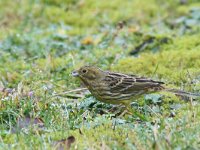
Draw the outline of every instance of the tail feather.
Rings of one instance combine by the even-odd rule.
[[[183,90],[173,89],[165,88],[164,91],[170,92],[176,94],[174,95],[180,96],[184,99],[192,98],[197,99],[195,98],[200,98],[200,94],[198,93],[194,93],[182,91]]]

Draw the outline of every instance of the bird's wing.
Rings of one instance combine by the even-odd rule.
[[[123,94],[127,94],[138,95],[145,93],[149,91],[149,92],[156,91],[163,89],[162,84],[164,84],[164,83],[159,81],[155,81],[151,79],[148,79],[143,77],[131,76],[123,74],[117,73],[110,73],[106,76],[107,82],[108,80],[107,84],[109,84],[110,90],[111,92],[115,93],[119,92]]]

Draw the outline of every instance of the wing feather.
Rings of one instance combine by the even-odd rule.
[[[157,91],[163,88],[162,85],[165,82],[155,81],[154,80],[142,77],[131,76],[123,74],[117,73],[113,73],[109,72],[108,76],[106,77],[110,79],[108,85],[109,83],[110,91],[111,93],[115,93],[119,92],[122,94],[128,94],[132,96],[134,95],[146,93],[149,91]]]

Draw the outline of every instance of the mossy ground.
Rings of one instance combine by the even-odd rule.
[[[105,69],[154,78],[166,82],[168,86],[200,94],[200,0],[170,0],[166,1],[162,0],[119,0],[113,1],[103,0],[99,1],[87,0],[32,0],[28,1],[24,0],[15,2],[9,0],[0,2],[0,132],[0,149],[54,149],[53,142],[72,136],[76,137],[75,142],[71,145],[71,149],[200,149],[200,108],[199,101],[189,102],[182,101],[173,95],[165,93],[157,93],[133,100],[132,107],[147,120],[140,120],[136,114],[119,116],[119,111],[111,111],[112,105],[104,104],[97,101],[87,92],[70,93],[55,95],[82,87],[81,83],[70,75],[72,71],[83,65],[91,64]],[[35,126],[32,122],[27,123],[28,118],[39,118],[42,122],[42,127]]]

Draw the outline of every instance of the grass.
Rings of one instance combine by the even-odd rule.
[[[83,65],[91,64],[109,70],[149,77],[166,82],[167,86],[192,92],[200,93],[200,41],[200,3],[196,0],[188,0],[185,5],[176,0],[164,1],[160,0],[108,1],[98,1],[52,0],[27,1],[23,0],[14,3],[10,0],[0,2],[0,104],[0,149],[61,149],[65,147],[73,149],[200,149],[200,121],[200,107],[198,99],[194,101],[185,102],[172,95],[165,93],[158,93],[144,96],[138,99],[133,99],[131,106],[148,120],[140,120],[136,114],[119,116],[121,110],[111,111],[112,105],[100,103],[87,91],[74,92],[62,94],[66,92],[84,87],[79,81],[71,76],[71,72]]]

